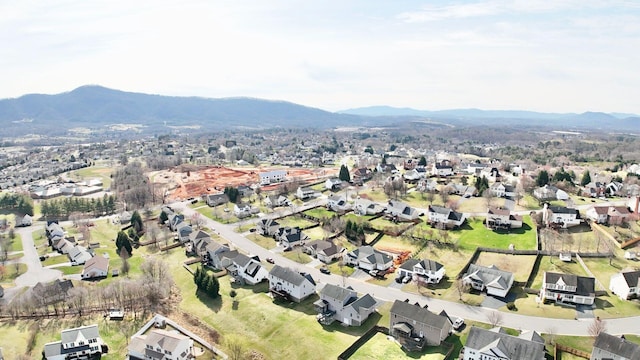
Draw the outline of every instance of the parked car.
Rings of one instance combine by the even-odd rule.
[[[412,277],[411,276],[407,276],[403,278],[402,283],[405,284],[409,283],[412,279]]]
[[[266,258],[266,261],[271,264],[274,264],[274,259],[272,258]]]
[[[329,269],[325,267],[321,267],[323,268],[320,268],[320,272],[325,274],[329,274],[331,273]]]
[[[403,276],[399,276],[395,278],[396,283],[403,283],[403,281],[405,277]]]
[[[453,323],[453,328],[456,330],[460,330],[464,324],[464,319],[460,318],[456,318]]]

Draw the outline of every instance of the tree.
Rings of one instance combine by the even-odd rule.
[[[122,254],[122,249],[124,249],[129,257],[131,256],[132,252],[132,248],[130,239],[124,231],[119,231],[117,235],[116,242],[116,246],[118,254]]]
[[[589,170],[585,170],[582,176],[580,184],[582,186],[584,186],[590,183],[591,182],[591,178]]]
[[[206,288],[205,292],[209,295],[208,296],[214,299],[218,297],[219,297],[219,283],[217,278],[213,275],[209,275],[207,281]]]
[[[426,166],[427,164],[426,158],[423,156],[421,156],[418,163],[418,166]]]
[[[161,224],[165,224],[168,220],[168,216],[166,212],[165,211],[161,211],[159,218],[159,223]]]
[[[229,352],[228,354],[230,360],[241,360],[245,358],[246,352],[244,340],[238,336],[226,336],[225,339],[226,348],[227,348]]]
[[[545,170],[541,170],[538,174],[536,180],[536,185],[539,187],[541,187],[549,183],[549,173]]]
[[[460,278],[455,281],[455,283],[456,289],[459,296],[459,300],[462,300],[462,297],[464,293],[468,291],[469,287],[469,285],[468,284],[464,282],[462,278]]]
[[[119,255],[122,261],[121,267],[120,270],[123,275],[127,275],[130,269],[130,265],[129,264],[128,259],[130,256],[125,247],[122,247],[120,250]]]
[[[494,192],[489,189],[485,189],[482,194],[483,199],[484,198],[486,205],[487,208],[490,208],[495,198]]]
[[[491,311],[491,312],[487,314],[487,318],[488,322],[492,327],[496,327],[500,325],[501,324],[503,320],[503,316],[501,312],[497,311]]]
[[[588,328],[588,332],[591,336],[596,337],[601,333],[606,332],[606,323],[605,321],[600,319],[600,317],[596,317],[593,321],[589,326]]]
[[[132,227],[138,235],[140,233],[144,230],[144,226],[142,218],[138,211],[134,211],[131,217],[131,223]]]
[[[224,192],[232,203],[237,203],[240,199],[240,195],[238,190],[236,187],[229,186],[225,187]]]
[[[339,173],[339,178],[341,181],[350,182],[350,174],[348,169],[346,165],[341,165]]]

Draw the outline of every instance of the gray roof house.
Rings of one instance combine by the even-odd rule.
[[[61,340],[45,344],[43,354],[44,359],[49,360],[80,359],[102,353],[102,345],[104,344],[99,334],[97,325],[85,326],[61,331]]]
[[[194,341],[190,338],[176,331],[169,331],[162,329],[152,329],[147,334],[141,335],[137,334],[131,337],[131,340],[128,346],[128,360],[161,360],[168,359],[183,360],[191,359],[193,355],[193,347]]]
[[[393,257],[383,252],[377,250],[370,246],[362,246],[350,252],[346,253],[343,257],[346,264],[357,266],[360,268],[368,271],[373,270],[380,270],[385,271],[393,265]]]
[[[412,221],[418,218],[419,214],[417,210],[402,202],[395,200],[390,200],[386,212],[387,216],[400,221]]]
[[[317,258],[320,261],[324,263],[329,263],[337,259],[341,256],[344,249],[342,246],[334,244],[333,242],[325,240],[315,240],[306,244],[304,248],[305,252],[310,255]]]
[[[410,276],[414,280],[426,283],[438,284],[441,281],[445,274],[445,267],[440,263],[430,259],[408,259],[397,269],[400,277]]]
[[[596,337],[593,347],[590,360],[607,360],[611,359],[620,360],[640,360],[640,345],[629,341],[622,337],[615,336],[602,332]]]
[[[360,326],[366,321],[370,314],[374,312],[377,304],[376,300],[368,294],[358,298],[357,293],[350,287],[346,288],[331,284],[327,284],[320,292],[320,299],[313,304],[318,312],[317,319],[321,324],[328,325],[337,320],[343,324],[349,326]]]
[[[595,278],[591,277],[586,277],[569,274],[550,272],[543,273],[543,284],[540,293],[540,298],[544,301],[550,301],[569,305],[573,304],[592,305],[595,300]]]
[[[427,346],[437,346],[451,334],[452,330],[452,323],[448,315],[444,311],[439,314],[434,313],[428,310],[426,306],[422,307],[418,304],[411,304],[406,301],[396,300],[393,304],[390,311],[390,335],[397,339],[402,345],[406,349],[410,351],[420,350]]]
[[[278,265],[275,265],[268,274],[270,292],[275,297],[293,301],[300,302],[315,293],[316,284],[314,280],[309,274],[301,273],[289,268],[285,268]]]
[[[433,205],[429,205],[427,213],[429,223],[433,225],[441,225],[448,228],[458,227],[462,225],[466,219],[465,213],[460,213],[448,208],[440,206]]]
[[[502,271],[494,265],[487,267],[474,264],[470,264],[466,273],[462,279],[464,283],[479,291],[486,291],[488,295],[491,295],[503,298],[507,295],[514,281],[514,275],[510,272]]]
[[[519,336],[513,336],[506,333],[506,331],[499,327],[491,329],[484,329],[473,326],[470,330],[468,337],[463,349],[463,354],[460,358],[464,360],[479,360],[490,359],[513,360],[545,360],[545,346],[544,339],[538,334],[534,332],[524,332]]]

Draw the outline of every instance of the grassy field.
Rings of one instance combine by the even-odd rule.
[[[408,228],[412,226],[412,223],[408,223],[404,222],[395,223],[383,217],[381,217],[376,219],[369,221],[371,228],[377,231],[389,231],[395,233],[399,231],[404,228]]]
[[[536,238],[535,231],[532,225],[530,216],[523,216],[523,228],[506,231],[494,231],[487,228],[483,223],[484,218],[477,217],[468,219],[461,229],[450,231],[452,241],[457,241],[460,248],[473,251],[478,247],[484,247],[504,249],[508,249],[510,244],[514,245],[517,250],[536,250]]]
[[[305,228],[316,224],[316,223],[306,219],[294,216],[289,216],[282,218],[277,220],[277,221],[281,226],[286,227],[296,227]]]
[[[327,210],[325,207],[318,207],[304,211],[304,214],[313,217],[317,219],[327,218],[331,218],[337,215],[335,212]]]
[[[273,238],[260,235],[256,233],[252,233],[247,236],[248,240],[249,239],[262,247],[266,249],[272,249],[277,247],[277,243],[276,242]]]
[[[322,227],[318,226],[310,229],[307,229],[303,231],[305,235],[310,236],[308,237],[312,240],[317,240],[324,239],[334,234],[325,231]]]
[[[58,254],[53,252],[53,256],[49,256],[48,258],[41,262],[44,268],[45,267],[60,264],[69,262],[69,258],[65,255]]]
[[[100,179],[103,183],[103,188],[107,189],[110,188],[111,183],[111,179],[110,175],[113,173],[114,167],[106,165],[108,164],[98,162],[95,166],[92,166],[72,171],[69,174],[72,179],[77,180]]]
[[[312,261],[313,259],[307,254],[303,252],[301,247],[296,247],[291,251],[283,252],[282,254],[284,257],[297,262],[301,264],[306,264]]]
[[[409,251],[414,255],[418,249],[420,245],[417,241],[400,236],[401,237],[397,237],[385,235],[378,240],[374,246],[376,249],[392,253],[398,253],[402,251]]]
[[[426,347],[425,351],[418,353],[405,353],[401,348],[399,344],[392,339],[381,333],[377,333],[353,354],[349,359],[356,360],[360,360],[377,359],[381,360],[407,358],[429,360],[443,359],[447,351],[442,347]]]

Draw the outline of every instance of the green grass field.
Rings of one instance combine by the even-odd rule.
[[[468,219],[461,229],[450,231],[451,235],[452,241],[458,241],[458,246],[462,249],[474,251],[478,247],[484,247],[504,249],[508,249],[510,244],[514,245],[517,250],[536,250],[536,241],[535,230],[532,224],[530,216],[523,216],[523,227],[520,229],[513,229],[509,231],[494,231],[487,228],[483,223],[484,218],[472,218]]]
[[[391,340],[385,335],[381,333],[377,333],[353,354],[349,359],[356,360],[381,360],[406,358],[428,360],[438,360],[443,359],[447,351],[442,347],[427,347],[423,352],[417,353],[405,353],[401,348],[399,344],[392,339]]]
[[[311,216],[317,219],[327,218],[331,218],[337,215],[337,213],[328,210],[324,207],[318,207],[304,211],[304,214]]]

